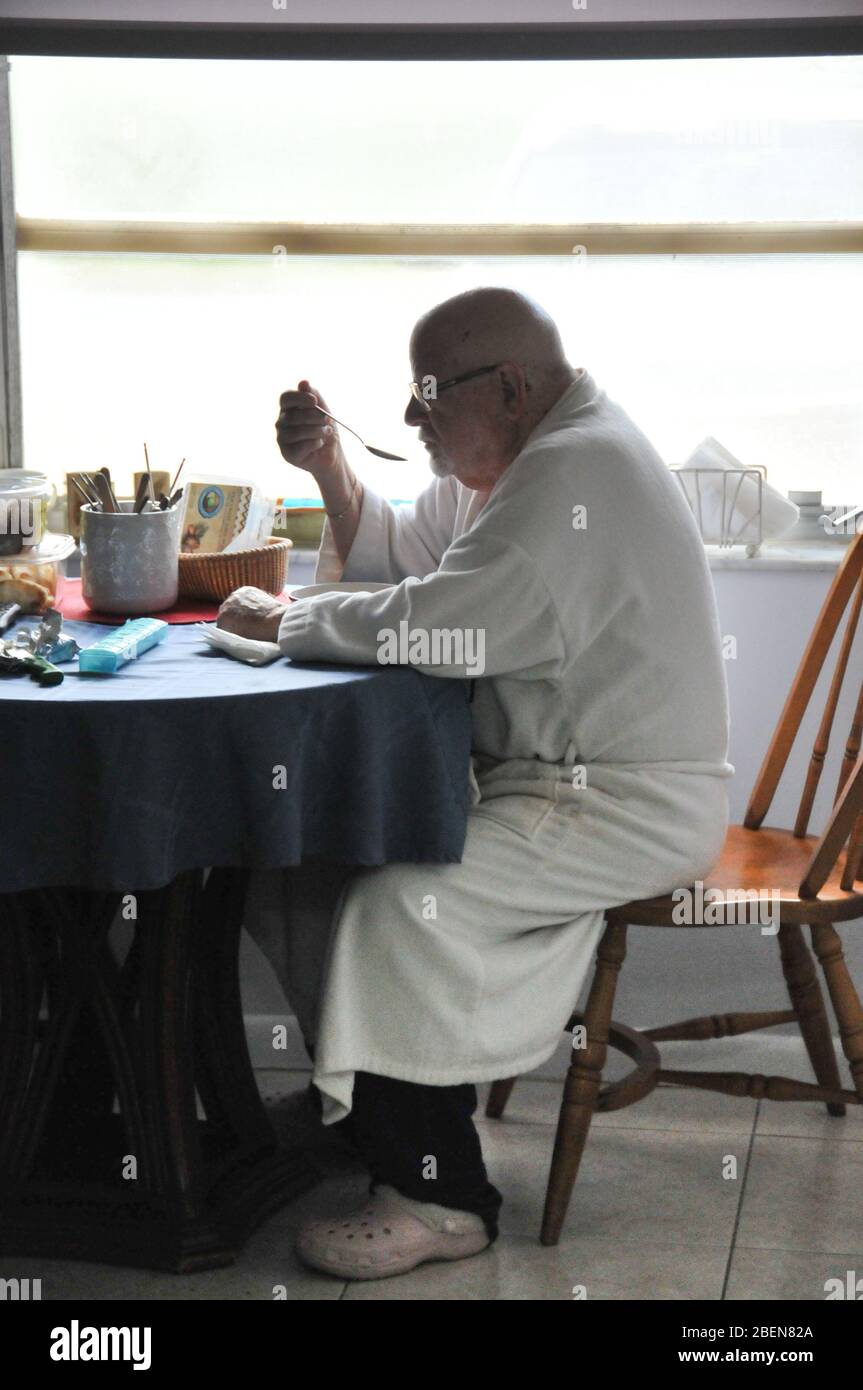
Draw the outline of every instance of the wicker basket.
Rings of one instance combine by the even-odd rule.
[[[179,554],[179,597],[222,601],[237,588],[244,586],[254,586],[276,596],[281,592],[286,582],[290,550],[293,544],[288,538],[271,538],[265,546],[234,553],[198,554]]]

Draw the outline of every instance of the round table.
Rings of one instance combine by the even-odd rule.
[[[258,1093],[246,1045],[238,975],[238,949],[249,870],[312,861],[354,866],[403,861],[458,862],[463,848],[469,803],[470,710],[465,682],[427,677],[407,667],[348,668],[283,660],[256,669],[210,651],[193,627],[173,626],[164,642],[110,677],[79,676],[74,662],[61,686],[44,690],[28,678],[1,679],[3,852],[0,868],[0,1252],[91,1259],[185,1272],[227,1264],[259,1221],[317,1179],[306,1153],[278,1144]],[[69,622],[66,630],[85,646],[110,629]],[[115,937],[125,935],[131,941],[121,960]]]

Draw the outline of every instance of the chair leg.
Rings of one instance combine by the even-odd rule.
[[[485,1115],[490,1118],[498,1119],[502,1117],[507,1103],[516,1081],[517,1077],[497,1080],[492,1083],[486,1105]]]
[[[848,1061],[855,1090],[863,1102],[863,1007],[844,958],[841,939],[832,925],[811,926],[813,948],[821,965],[838,1022],[845,1056]]]
[[[581,1053],[574,1051],[567,1075],[558,1123],[547,1191],[540,1238],[543,1245],[557,1245],[563,1225],[598,1097],[607,1053],[608,1039],[618,975],[626,952],[626,925],[607,925],[597,952],[597,962],[584,1016],[588,1045]]]
[[[820,1085],[837,1090],[842,1086],[829,1020],[812,957],[804,939],[802,929],[798,924],[786,923],[781,925],[778,933],[782,967],[788,991],[816,1079]],[[847,1110],[843,1103],[827,1102],[827,1111],[832,1116],[844,1116]]]

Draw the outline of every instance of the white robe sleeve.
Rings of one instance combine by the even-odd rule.
[[[365,485],[359,524],[351,549],[343,566],[335,546],[329,521],[325,521],[315,576],[316,583],[356,580],[398,583],[408,576],[423,576],[436,570],[444,553],[452,541],[457,505],[457,483],[451,478],[435,478],[413,504],[396,507]]]
[[[288,604],[277,638],[282,651],[295,660],[321,660],[352,664],[408,664],[430,675],[467,678],[500,675],[530,679],[555,679],[565,662],[565,642],[553,601],[533,559],[518,544],[480,529],[467,532],[449,547],[438,570],[423,579],[408,577],[393,588],[373,594],[322,595]],[[393,658],[393,637],[399,645],[399,654]],[[461,651],[463,660],[453,660]]]

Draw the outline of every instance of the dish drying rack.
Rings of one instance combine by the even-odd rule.
[[[756,557],[763,541],[763,486],[766,479],[766,468],[763,464],[737,468],[701,467],[671,470],[680,483],[683,494],[695,518],[702,540],[707,544],[718,544],[722,549],[743,544],[748,558]],[[719,538],[716,538],[714,521],[710,521],[708,534],[705,534],[702,495],[702,476],[719,474],[722,479],[722,489]],[[732,534],[737,502],[744,481],[749,476],[756,484],[757,498],[755,507]],[[689,479],[693,482],[695,496],[691,497],[686,484]],[[715,495],[711,488],[711,499]]]

